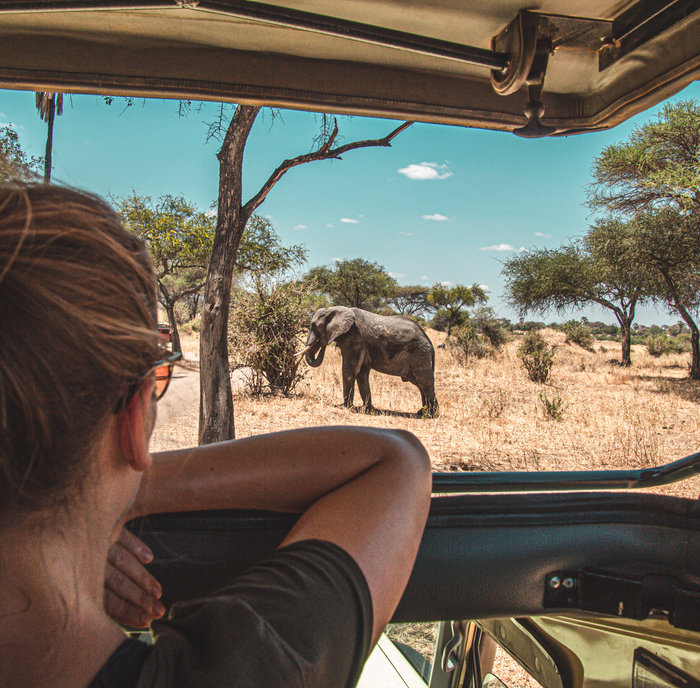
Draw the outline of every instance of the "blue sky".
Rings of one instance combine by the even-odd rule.
[[[342,161],[324,161],[293,168],[276,186],[258,212],[271,218],[285,244],[304,244],[308,251],[308,265],[331,264],[333,260],[360,257],[382,264],[401,284],[476,283],[489,286],[490,304],[501,316],[516,317],[502,299],[501,261],[523,247],[556,247],[569,238],[583,234],[588,226],[588,211],[583,205],[593,159],[609,144],[626,138],[634,126],[650,118],[653,109],[609,131],[555,139],[523,140],[511,134],[448,126],[416,124],[397,137],[390,148],[372,148],[349,152]],[[119,101],[108,107],[96,96],[74,96],[65,99],[64,114],[56,121],[54,143],[54,179],[107,196],[125,196],[132,190],[155,197],[166,193],[181,194],[204,210],[217,198],[218,141],[205,142],[207,126],[218,106],[210,103],[184,117],[179,117],[177,101],[140,101],[126,110]],[[244,196],[251,197],[281,160],[310,150],[318,124],[313,114],[285,110],[273,120],[269,113],[259,116],[248,142],[244,166]],[[32,155],[43,155],[46,127],[35,112],[33,92],[0,90],[0,127],[11,123],[18,131],[23,148]],[[398,124],[392,120],[339,118],[341,140],[383,137]],[[679,317],[649,308],[640,309],[637,321],[642,324],[677,322]],[[700,83],[696,82],[674,98],[700,98]],[[612,322],[612,313],[590,310],[576,313]],[[552,312],[542,320],[563,320]]]

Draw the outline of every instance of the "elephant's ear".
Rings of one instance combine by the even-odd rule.
[[[344,334],[351,328],[355,321],[355,315],[352,309],[345,307],[339,307],[333,310],[332,316],[327,322],[326,327],[326,331],[328,338],[327,343],[331,343],[340,336]]]

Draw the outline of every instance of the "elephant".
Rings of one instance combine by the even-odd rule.
[[[435,354],[432,343],[424,331],[417,323],[403,316],[383,316],[357,308],[337,306],[318,309],[312,317],[305,349],[296,355],[304,355],[308,364],[313,367],[320,366],[323,360],[326,346],[336,340],[341,351],[344,406],[353,407],[355,381],[356,379],[365,412],[373,411],[369,381],[369,374],[372,369],[385,374],[400,376],[403,381],[412,383],[421,391],[422,407],[418,415],[433,417],[437,415],[438,405],[434,389],[434,376]]]

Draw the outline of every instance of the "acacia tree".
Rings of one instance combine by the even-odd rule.
[[[126,228],[145,241],[152,259],[158,284],[159,300],[166,310],[171,330],[172,351],[182,351],[174,309],[178,301],[201,290],[205,280],[205,269],[209,260],[214,234],[214,219],[180,196],[162,195],[155,204],[150,196],[140,196],[134,192],[131,196],[115,200],[116,207]]]
[[[560,313],[591,304],[597,304],[613,312],[622,331],[621,364],[627,366],[631,365],[631,326],[635,316],[635,310],[640,301],[651,297],[656,290],[656,283],[649,271],[635,260],[634,245],[634,232],[626,222],[612,221],[596,223],[579,242],[552,250],[542,249],[522,253],[506,261],[502,273],[506,279],[506,293],[509,303],[518,310],[521,316],[531,311],[543,314],[553,309]]]
[[[389,304],[400,314],[408,316],[417,316],[423,314],[429,306],[427,299],[429,288],[422,285],[409,285],[407,286],[398,286],[395,291],[387,300]]]
[[[5,182],[14,179],[30,180],[36,176],[41,160],[34,157],[30,157],[22,150],[17,132],[10,126],[0,127],[0,182]]]
[[[390,146],[393,139],[412,123],[405,121],[381,139],[363,140],[337,145],[338,128],[336,120],[327,135],[324,130],[314,150],[285,160],[273,171],[257,192],[244,202],[242,196],[242,164],[246,142],[261,107],[252,105],[237,105],[223,136],[223,143],[218,155],[219,173],[218,213],[213,247],[205,286],[200,341],[200,383],[201,387],[199,427],[200,444],[235,438],[235,429],[227,346],[227,330],[233,273],[239,246],[247,222],[273,188],[289,170],[296,166],[321,160],[340,159],[345,152],[365,147]]]
[[[381,265],[359,258],[339,261],[333,267],[319,266],[312,268],[305,276],[305,281],[310,284],[315,291],[329,296],[333,304],[372,310],[380,306],[383,300],[391,296],[398,286],[396,282]]]
[[[668,207],[663,209],[639,213],[630,224],[633,229],[635,258],[638,264],[656,272],[661,278],[659,287],[655,290],[655,299],[664,303],[677,311],[691,332],[691,364],[689,373],[692,379],[700,379],[700,333],[696,316],[700,307],[700,228],[693,214],[681,212]]]
[[[693,99],[665,105],[654,119],[636,128],[626,141],[609,146],[595,159],[588,201],[590,207],[610,218],[623,217],[635,230],[636,260],[654,270],[660,278],[656,299],[667,303],[677,310],[691,331],[691,378],[700,379],[700,360],[698,328],[692,314],[697,307],[698,239],[700,232],[700,105]]]
[[[470,287],[460,284],[450,287],[437,283],[430,290],[427,296],[428,303],[435,311],[443,309],[448,313],[447,324],[447,338],[451,335],[452,329],[465,309],[479,303],[485,303],[488,297],[482,288],[475,283]]]
[[[597,211],[632,217],[638,212],[667,207],[697,215],[700,211],[700,106],[695,99],[666,104],[654,119],[637,127],[626,141],[607,146],[593,163],[593,181],[589,188],[588,205]]]

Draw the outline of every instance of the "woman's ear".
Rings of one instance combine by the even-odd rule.
[[[122,456],[135,471],[144,471],[151,465],[151,456],[148,448],[150,437],[155,419],[155,400],[153,396],[154,381],[152,379],[143,383],[125,408],[118,415],[118,434]]]

